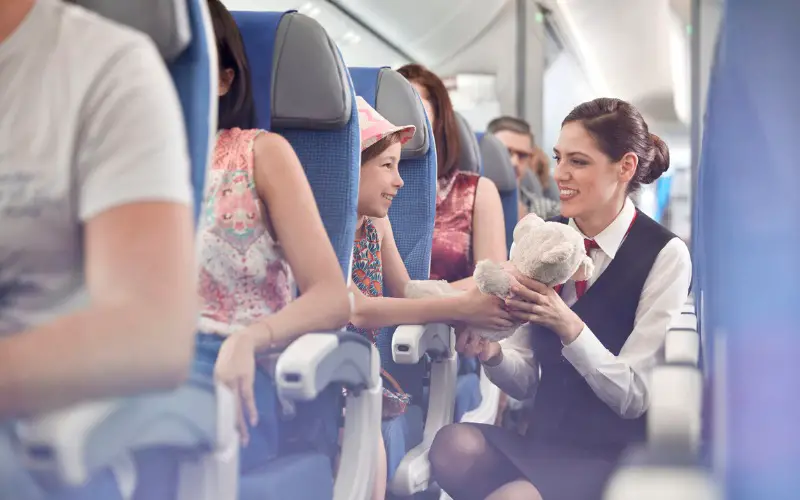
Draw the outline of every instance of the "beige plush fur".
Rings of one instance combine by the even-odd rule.
[[[593,271],[593,262],[586,254],[582,237],[578,231],[568,225],[555,222],[546,222],[534,214],[529,214],[518,223],[514,231],[514,241],[508,262],[501,264],[486,260],[480,261],[477,265],[474,274],[475,283],[481,292],[494,295],[504,299],[511,296],[510,290],[515,281],[511,273],[516,271],[523,275],[551,287],[564,283],[570,279],[579,280],[589,279]],[[406,297],[413,298],[454,295],[462,293],[452,288],[446,281],[410,281],[406,289]],[[519,325],[508,330],[498,331],[480,331],[480,335],[489,340],[501,340],[511,335]]]

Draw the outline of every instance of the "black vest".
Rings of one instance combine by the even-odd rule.
[[[578,447],[583,449],[614,453],[622,451],[630,443],[644,441],[646,437],[645,416],[634,419],[623,419],[594,394],[592,389],[572,365],[561,355],[562,345],[557,334],[541,326],[530,325],[531,345],[541,366],[542,376],[535,398],[530,432],[534,439],[557,445]],[[607,268],[572,308],[610,352],[617,356],[631,333],[643,286],[660,251],[675,235],[639,211],[630,231]],[[568,220],[560,217],[552,220],[564,223]]]

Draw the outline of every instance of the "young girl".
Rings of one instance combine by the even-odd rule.
[[[510,323],[510,317],[499,299],[481,293],[475,288],[457,297],[421,299],[404,299],[404,290],[410,278],[395,243],[390,222],[387,217],[393,199],[404,184],[398,170],[402,144],[414,137],[415,126],[394,126],[366,103],[362,98],[358,97],[359,122],[361,130],[361,173],[358,204],[358,227],[354,246],[352,280],[354,288],[360,292],[354,294],[355,304],[349,329],[365,334],[374,344],[380,328],[401,324],[420,324],[436,322],[462,322],[494,328]],[[384,386],[383,418],[396,417],[404,412],[409,399],[388,373],[383,372]],[[379,500],[385,495],[387,468],[384,447],[381,441],[378,477],[376,479],[374,498]],[[383,287],[394,296],[385,297]]]
[[[198,344],[198,369],[211,373],[235,393],[239,401],[238,427],[243,445],[241,463],[243,472],[258,466],[277,455],[278,431],[276,394],[267,363],[256,364],[256,356],[281,350],[303,333],[337,329],[346,323],[349,309],[346,286],[302,168],[290,145],[282,137],[255,128],[255,115],[248,65],[242,40],[233,18],[219,0],[208,0],[219,56],[219,132],[199,226],[200,284],[201,309]],[[303,294],[292,301],[295,285]]]

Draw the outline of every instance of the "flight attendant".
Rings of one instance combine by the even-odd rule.
[[[532,500],[597,500],[622,451],[630,444],[646,440],[645,413],[650,402],[649,381],[653,367],[663,362],[666,330],[686,300],[690,284],[691,260],[685,242],[635,208],[628,196],[642,185],[652,183],[670,167],[667,144],[651,132],[640,114],[629,102],[603,97],[577,106],[564,120],[554,156],[557,163],[555,178],[559,188],[562,216],[556,220],[574,227],[584,235],[586,248],[596,267],[588,282],[568,282],[557,291],[521,277],[506,305],[517,319],[530,322],[501,344],[459,334],[457,348],[468,355],[477,355],[490,379],[502,390],[518,400],[535,396],[530,428],[524,437],[494,426],[458,423],[445,427],[435,438],[430,454],[433,475],[438,484],[456,500]]]

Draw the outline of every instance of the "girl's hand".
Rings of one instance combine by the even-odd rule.
[[[514,320],[505,307],[503,300],[489,294],[484,294],[476,287],[472,287],[466,292],[460,296],[462,300],[462,321],[477,329],[483,329],[500,330],[512,328],[515,324]]]
[[[238,402],[237,409],[237,426],[243,447],[249,443],[249,430],[247,422],[253,427],[257,425],[259,416],[256,407],[253,388],[254,384],[256,367],[254,341],[245,331],[230,336],[222,344],[214,370],[215,380],[227,386],[234,394]]]

